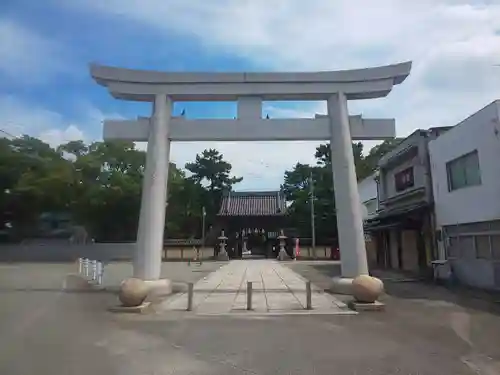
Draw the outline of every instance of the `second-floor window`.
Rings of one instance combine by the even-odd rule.
[[[475,151],[466,154],[448,162],[446,165],[448,184],[448,190],[451,191],[470,186],[481,185],[481,177],[478,153],[476,149]]]
[[[409,168],[399,172],[394,175],[396,191],[399,192],[405,190],[414,186],[414,174],[413,167],[409,167]]]

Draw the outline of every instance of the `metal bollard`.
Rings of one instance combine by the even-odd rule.
[[[93,260],[91,261],[92,267],[92,279],[93,281],[97,280],[97,260]]]
[[[193,307],[193,302],[194,288],[194,284],[192,283],[188,283],[188,293],[187,298],[188,296],[187,307],[187,311],[192,311]]]
[[[83,260],[82,258],[78,258],[78,273],[81,274],[82,274],[83,266]]]
[[[97,262],[97,281],[98,285],[101,285],[103,280],[103,265],[101,261]]]
[[[307,281],[306,284],[306,309],[308,310],[312,310],[312,294],[311,281]]]
[[[253,292],[252,283],[253,282],[249,281],[247,283],[247,310],[252,310],[252,294]]]
[[[85,277],[88,277],[89,273],[89,260],[86,258],[84,258],[83,261],[83,273]]]

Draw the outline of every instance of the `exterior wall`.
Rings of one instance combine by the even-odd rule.
[[[367,254],[367,261],[370,269],[376,266],[377,262],[377,248],[375,239],[371,238],[369,238],[365,241],[365,245]]]
[[[437,227],[466,223],[493,220],[500,218],[500,124],[499,120],[500,102],[496,101],[471,116],[456,126],[450,131],[429,143],[430,156]],[[481,173],[481,185],[467,187],[449,192],[448,187],[448,181],[446,163],[474,150],[478,151],[480,169]]]
[[[361,202],[366,202],[371,200],[375,198],[377,198],[377,185],[375,179],[375,175],[373,174],[369,176],[358,183],[358,190]]]
[[[377,183],[375,179],[375,174],[372,174],[358,183],[358,189],[363,219],[367,219],[375,214],[378,208],[377,191]]]
[[[434,235],[434,221],[426,211],[413,211],[403,215],[404,210],[413,208],[417,205],[431,205],[433,201],[433,191],[431,170],[428,149],[429,141],[442,136],[452,127],[440,127],[427,130],[417,130],[401,142],[392,150],[381,158],[378,164],[379,170],[379,210],[389,219],[392,212],[400,212],[399,217],[392,222],[398,223],[398,229],[391,229],[385,251],[390,255],[392,268],[415,272],[424,271],[425,266],[430,267],[431,260],[436,258],[436,243]],[[413,186],[397,192],[395,176],[409,167],[413,168]],[[410,216],[413,222],[410,227],[406,224]],[[401,246],[401,263],[399,257],[398,246]],[[419,248],[423,252],[421,260],[419,256]]]
[[[395,269],[399,268],[398,247],[398,230],[396,229],[392,229],[389,233],[389,253],[390,255],[392,268],[396,268]]]
[[[500,289],[500,162],[500,101],[495,101],[469,117],[457,125],[450,131],[429,143],[429,150],[433,183],[436,227],[442,230],[442,238],[439,242],[440,258],[449,260],[453,276],[460,282],[471,286],[489,289]],[[478,151],[481,185],[469,186],[449,191],[448,180],[447,163],[474,150]]]
[[[464,224],[443,227],[444,246],[447,258],[450,263],[453,274],[460,282],[476,287],[500,290],[500,220],[494,221]]]
[[[391,169],[388,169],[383,175],[384,184],[383,185],[384,192],[383,193],[384,200],[390,199],[395,197],[406,193],[411,190],[415,190],[419,188],[425,187],[425,169],[424,165],[420,161],[418,155],[399,164]],[[414,180],[414,186],[405,190],[398,192],[396,191],[395,180],[395,175],[399,172],[408,168],[413,166]]]
[[[417,242],[417,238],[418,232],[414,230],[402,230],[402,256],[403,270],[410,271],[419,271],[418,257]]]
[[[367,216],[367,217],[371,217],[375,215],[378,209],[378,202],[376,198],[373,198],[375,199],[365,202],[364,206],[366,210]]]

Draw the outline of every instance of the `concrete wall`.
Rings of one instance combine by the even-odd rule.
[[[366,202],[371,200],[377,198],[377,185],[375,179],[375,175],[373,174],[362,180],[358,183],[358,190],[361,203]]]
[[[462,121],[451,130],[429,143],[429,149],[435,206],[436,227],[443,230],[442,241],[439,241],[440,257],[448,259],[454,276],[461,283],[476,287],[490,289],[500,289],[500,244],[497,240],[500,236],[500,162],[500,101],[495,101]],[[480,185],[465,187],[449,192],[446,163],[475,150],[478,152],[481,181]]]
[[[360,198],[360,202],[363,219],[366,219],[375,214],[378,208],[377,189],[377,184],[375,180],[375,174],[374,174],[358,182],[358,190]]]
[[[53,242],[54,243],[22,245],[18,244],[0,245],[0,262],[71,262],[75,261],[80,257],[99,260],[104,262],[115,261],[128,261],[132,260],[135,249],[135,243],[101,243],[85,245],[72,245],[67,243]],[[191,246],[187,247],[169,247],[164,249],[163,254],[163,260],[186,260],[195,258],[195,252]],[[213,248],[206,248],[201,251],[202,258],[206,259],[214,255]]]
[[[495,101],[463,121],[449,131],[429,143],[429,149],[432,175],[437,227],[462,223],[486,221],[500,218],[500,124],[499,120],[500,114],[500,101]],[[482,185],[472,186],[448,192],[448,185],[446,163],[474,150],[478,151]]]
[[[418,155],[410,159],[405,161],[391,169],[387,170],[383,175],[384,181],[384,199],[388,199],[404,194],[408,191],[420,188],[425,186],[425,168],[420,162]],[[396,191],[395,180],[394,175],[410,167],[413,167],[414,179],[414,186],[402,191]]]
[[[331,251],[330,247],[322,246],[317,246],[314,248],[310,246],[300,246],[300,254],[299,259],[314,259],[312,258],[321,259],[331,259]]]
[[[74,262],[80,257],[98,260],[105,262],[116,261],[131,261],[135,250],[135,243],[101,243],[85,245],[72,245],[58,241],[54,241],[53,243],[20,245],[18,244],[0,245],[0,262]],[[192,246],[184,247],[165,247],[162,255],[164,261],[173,261],[195,259],[196,253]],[[315,248],[316,259],[331,259],[331,253],[330,248],[319,246]],[[200,251],[202,259],[208,259],[214,255],[214,248],[206,247]],[[312,258],[314,253],[312,247],[301,247],[301,257],[305,258],[309,257]]]

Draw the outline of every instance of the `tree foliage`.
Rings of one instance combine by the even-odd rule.
[[[21,238],[37,234],[42,213],[63,213],[69,215],[73,224],[85,226],[92,237],[99,241],[134,241],[136,237],[146,156],[133,142],[119,141],[86,143],[82,141],[72,141],[54,148],[36,138],[25,136],[12,140],[0,138],[0,230],[8,225],[10,232]],[[202,215],[205,207],[207,227],[213,223],[224,191],[231,190],[242,178],[231,175],[232,167],[216,149],[208,149],[199,154],[182,169],[171,163],[169,169],[168,200],[166,226],[166,235],[171,238],[201,237]],[[291,225],[297,228],[301,236],[310,236],[310,192],[311,180],[314,186],[314,201],[317,238],[327,238],[336,237],[336,221],[330,144],[320,144],[315,151],[316,165],[296,164],[292,170],[286,171],[282,188],[291,205],[289,209]],[[389,140],[373,148],[364,156],[362,143],[353,143],[353,152],[358,179],[362,179],[373,173],[379,158],[394,147],[400,140]]]
[[[185,168],[192,174],[189,179],[196,184],[206,186],[207,190],[205,196],[205,208],[209,217],[209,223],[212,224],[210,219],[214,217],[220,205],[223,192],[231,190],[232,186],[242,181],[243,177],[231,177],[231,171],[232,167],[230,163],[223,160],[223,155],[214,149],[208,149],[197,155],[194,162],[185,164]]]
[[[316,235],[319,240],[337,237],[337,232],[332,167],[330,144],[321,144],[315,150],[316,166],[297,163],[293,169],[285,172],[284,181],[282,188],[288,201],[292,201],[289,209],[291,225],[297,228],[303,237],[310,237],[312,232],[311,223],[311,182],[314,187],[314,202]],[[357,178],[361,180],[371,175],[376,169],[379,159],[386,153],[393,149],[400,140],[392,139],[384,142],[370,150],[366,156],[363,153],[363,143],[357,142],[352,145]]]
[[[145,152],[136,148],[133,142],[122,141],[85,143],[81,141],[71,141],[54,149],[39,139],[26,136],[16,139],[0,139],[0,228],[11,227],[10,232],[21,238],[37,235],[41,213],[64,213],[69,215],[73,224],[83,225],[94,239],[104,241],[134,241],[136,236],[141,198],[142,182],[146,157]],[[192,175],[186,178],[186,172],[171,163],[169,169],[168,199],[166,229],[169,237],[179,238],[201,235],[202,206],[211,206],[213,211],[214,195],[242,180],[231,176],[231,167],[216,150],[206,150],[188,165]],[[203,182],[209,182],[205,188]]]

